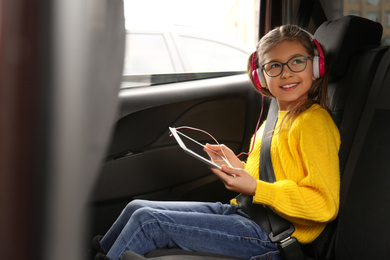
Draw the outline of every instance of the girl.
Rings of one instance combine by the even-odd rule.
[[[339,205],[339,184],[338,151],[340,143],[340,136],[327,107],[327,79],[324,75],[324,61],[319,65],[318,59],[322,54],[320,45],[315,42],[310,34],[296,26],[286,25],[272,30],[261,39],[254,54],[248,60],[248,73],[252,82],[262,94],[275,98],[279,107],[279,114],[271,145],[271,153],[276,182],[269,183],[259,180],[259,161],[261,141],[264,124],[259,130],[246,163],[241,162],[230,149],[224,146],[206,145],[209,149],[225,155],[232,166],[223,165],[221,170],[211,169],[222,181],[227,189],[253,196],[253,203],[267,205],[278,214],[293,223],[296,231],[292,234],[301,244],[310,243],[318,237],[327,223],[337,216]],[[175,247],[187,250],[207,252],[234,256],[245,259],[280,259],[277,243],[271,242],[266,231],[241,212],[233,199],[231,204],[187,202],[156,202],[136,200],[129,203],[116,221],[100,242],[102,247],[94,259],[120,259],[124,252],[129,250],[142,255],[156,248]],[[109,251],[106,256],[101,252]]]

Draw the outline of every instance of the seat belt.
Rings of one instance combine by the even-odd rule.
[[[240,194],[236,199],[237,203],[245,213],[268,232],[271,241],[278,244],[279,250],[283,259],[288,260],[301,260],[306,258],[300,246],[299,242],[295,238],[290,236],[295,230],[295,229],[292,223],[276,214],[276,213],[269,208],[262,205],[253,203],[253,196],[245,194]],[[278,105],[276,100],[272,99],[266,121],[261,144],[259,170],[260,180],[272,183],[276,181],[271,159],[270,149],[273,133],[278,117]]]
[[[267,209],[267,214],[271,229],[269,236],[270,240],[277,243],[283,259],[305,259],[305,257],[296,238],[290,236],[295,230],[295,229],[292,223],[276,214],[275,212],[268,208]],[[272,99],[266,121],[261,145],[259,169],[260,180],[272,183],[276,181],[274,170],[272,164],[270,148],[272,139],[278,117],[278,105],[275,99]]]

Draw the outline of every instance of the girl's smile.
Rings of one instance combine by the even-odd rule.
[[[291,83],[293,84],[289,84],[282,86],[281,87],[281,88],[287,91],[289,91],[295,89],[298,85],[300,83]]]
[[[307,60],[307,64],[304,70],[299,72],[293,72],[286,64],[282,66],[282,71],[280,75],[271,77],[263,70],[262,72],[266,81],[267,85],[266,87],[277,100],[280,110],[290,110],[303,101],[307,99],[309,90],[311,87],[312,83],[315,79],[313,75],[312,61],[309,57]],[[309,56],[305,49],[299,41],[285,41],[274,47],[264,54],[263,64],[276,62],[283,63],[295,57],[304,56]]]

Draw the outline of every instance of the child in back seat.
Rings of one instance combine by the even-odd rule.
[[[327,103],[327,77],[322,47],[309,33],[296,26],[286,25],[272,30],[261,39],[254,54],[248,59],[248,73],[256,89],[265,95],[275,98],[279,107],[278,119],[273,135],[271,146],[271,156],[276,179],[273,184],[259,180],[259,161],[261,141],[264,124],[260,127],[252,145],[253,150],[245,163],[241,162],[230,149],[225,146],[207,145],[209,149],[225,155],[232,166],[223,165],[221,169],[211,168],[212,172],[217,175],[229,190],[251,195],[254,203],[268,206],[278,214],[293,223],[296,231],[292,234],[301,244],[310,243],[319,236],[328,222],[336,218],[339,206],[339,190],[340,184],[338,154],[340,143],[339,132],[331,117]],[[266,231],[240,211],[233,199],[231,204],[194,202],[163,202],[135,200],[128,204],[111,228],[100,241],[101,249],[98,245],[95,259],[105,259],[118,260],[128,250],[143,255],[154,249],[170,247],[235,256],[244,259],[280,259],[277,243],[271,242]]]

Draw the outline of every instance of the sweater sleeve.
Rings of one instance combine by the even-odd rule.
[[[290,129],[286,132],[281,131],[274,142],[272,139],[271,153],[272,161],[277,182],[273,183],[269,183],[258,180],[256,191],[254,198],[254,203],[258,203],[270,206],[274,210],[279,214],[292,222],[307,225],[314,222],[327,222],[332,220],[337,216],[339,205],[339,189],[340,185],[338,153],[340,142],[340,138],[338,130],[333,121],[324,109],[315,109],[303,113],[295,120]]]

